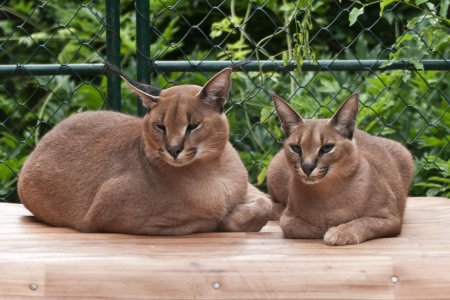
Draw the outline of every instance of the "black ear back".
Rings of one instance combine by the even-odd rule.
[[[281,120],[281,127],[288,137],[298,126],[298,124],[304,121],[302,117],[284,100],[273,92],[271,94],[274,105],[277,112]]]
[[[231,88],[231,78],[232,68],[225,68],[208,81],[203,87],[199,94],[202,100],[207,104],[216,108],[219,112],[223,112],[226,103],[228,99],[229,92]]]
[[[358,111],[359,94],[359,90],[356,90],[342,105],[330,120],[330,124],[334,127],[337,132],[346,138],[352,139],[356,126],[356,119]]]

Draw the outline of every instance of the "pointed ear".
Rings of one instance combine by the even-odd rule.
[[[272,99],[274,103],[276,111],[280,118],[282,124],[281,125],[282,130],[289,136],[298,126],[298,124],[304,121],[302,117],[293,109],[289,105],[289,104],[280,97],[275,94],[276,93],[271,92]]]
[[[226,104],[231,86],[231,78],[232,68],[225,68],[208,81],[204,86],[200,92],[199,95],[204,102],[216,108],[219,112],[223,112],[225,103]]]
[[[338,133],[347,138],[351,140],[353,136],[356,126],[356,119],[358,111],[358,102],[359,90],[356,90],[344,103],[334,115],[329,122],[335,129]]]
[[[121,75],[120,76],[125,82],[129,89],[130,89],[142,100],[143,106],[147,108],[147,109],[151,109],[160,99],[160,98],[161,97],[152,95],[141,89],[132,84],[128,79]],[[159,94],[159,89],[158,92]]]

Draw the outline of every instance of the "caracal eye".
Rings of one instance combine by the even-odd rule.
[[[292,150],[293,151],[298,154],[300,155],[302,154],[302,150],[301,146],[300,146],[296,144],[291,144],[290,146]]]
[[[329,152],[333,149],[335,145],[333,144],[325,144],[327,145],[323,145],[319,150],[319,153],[324,154]]]
[[[189,124],[186,128],[186,131],[189,132],[194,130],[198,128],[200,124],[201,123],[193,123]]]
[[[164,132],[166,131],[166,129],[165,125],[164,125],[160,123],[154,122],[153,124],[155,128],[159,131]]]

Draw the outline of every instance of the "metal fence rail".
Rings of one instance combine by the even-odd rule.
[[[442,32],[449,34],[445,5],[428,1],[412,5],[398,1],[390,4],[381,12],[382,0],[368,4],[358,1],[230,1],[182,0],[90,1],[70,2],[61,9],[59,0],[48,0],[44,2],[27,4],[3,0],[0,7],[0,201],[18,201],[15,185],[22,163],[41,136],[60,120],[77,111],[105,108],[142,115],[144,111],[135,96],[121,88],[118,76],[109,73],[105,81],[104,60],[122,68],[140,81],[153,84],[163,88],[174,84],[191,83],[203,84],[212,74],[241,59],[249,61],[234,75],[232,96],[227,109],[232,134],[231,139],[249,169],[251,180],[264,189],[264,180],[268,163],[281,144],[283,137],[277,125],[268,95],[268,90],[275,90],[286,98],[306,117],[329,116],[353,89],[363,87],[359,127],[369,132],[399,140],[413,152],[417,162],[416,180],[412,192],[445,195],[449,194],[450,124],[449,50]]]
[[[35,75],[105,75],[104,66],[103,62],[96,64],[70,64],[66,65],[44,64],[16,65],[0,65],[0,76]],[[305,61],[301,67],[303,71],[374,71],[397,70],[405,70],[416,71],[415,66],[411,63],[407,61],[399,61],[383,67],[389,60],[318,60],[316,61]],[[224,68],[233,66],[234,63],[229,61],[153,61],[146,65],[145,72],[149,73],[150,69],[157,73],[164,72],[217,72]],[[241,66],[238,71],[295,71],[297,67],[294,61],[286,64],[282,61],[248,61],[245,65]],[[444,60],[422,60],[423,69],[427,71],[443,71],[450,70],[450,61]],[[149,80],[142,79],[137,81],[149,83]]]

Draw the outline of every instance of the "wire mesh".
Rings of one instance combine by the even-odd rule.
[[[58,71],[47,73],[43,76],[37,76],[29,70],[22,69],[22,76],[0,75],[0,201],[18,202],[15,186],[20,169],[25,159],[41,136],[57,123],[74,112],[90,109],[101,109],[105,102],[105,89],[101,84],[102,78],[98,76],[98,68],[92,68],[92,75],[85,71],[83,76],[76,72],[70,76],[57,76]],[[38,2],[22,1],[0,1],[0,65],[47,64],[54,64],[55,69],[59,65],[101,62],[105,54],[105,39],[104,4],[87,1],[76,3],[65,3],[61,7],[62,1],[42,1]]]
[[[417,168],[412,194],[449,195],[449,116],[449,96],[448,33],[447,4],[429,1],[377,1],[335,1],[151,1],[150,25],[152,44],[149,60],[153,65],[153,70],[161,72],[152,79],[162,87],[191,81],[203,82],[213,74],[201,71],[212,71],[217,60],[230,61],[245,59],[267,64],[276,61],[277,67],[251,69],[255,72],[235,73],[232,97],[228,106],[227,114],[231,125],[232,141],[248,168],[251,180],[264,190],[268,163],[281,146],[284,137],[278,127],[268,92],[273,90],[287,99],[306,117],[329,117],[344,100],[358,87],[363,90],[360,100],[359,127],[373,134],[398,140],[408,147],[416,159]],[[427,59],[439,59],[440,71],[423,71]]]
[[[250,61],[245,72],[234,72],[232,92],[226,111],[231,126],[231,140],[248,168],[251,181],[264,190],[267,167],[273,155],[280,149],[283,139],[269,96],[272,90],[285,98],[305,117],[329,117],[353,90],[361,87],[359,127],[373,134],[398,140],[408,147],[415,157],[417,166],[415,180],[411,193],[449,196],[450,156],[449,146],[450,134],[449,40],[448,1],[374,1],[369,3],[343,0],[291,1],[148,0],[128,1],[121,0],[120,5],[121,68],[132,77],[136,76],[161,88],[184,83],[202,84],[225,65],[244,59]],[[15,184],[22,163],[42,134],[71,113],[88,109],[99,109],[105,105],[106,79],[101,76],[33,76],[3,77],[0,86],[0,185],[0,201],[16,201]],[[0,64],[52,63],[56,64],[97,63],[106,59],[105,4],[101,1],[63,2],[54,0],[40,2],[40,4],[5,1],[0,4]],[[136,97],[122,88],[122,111],[136,114]]]

